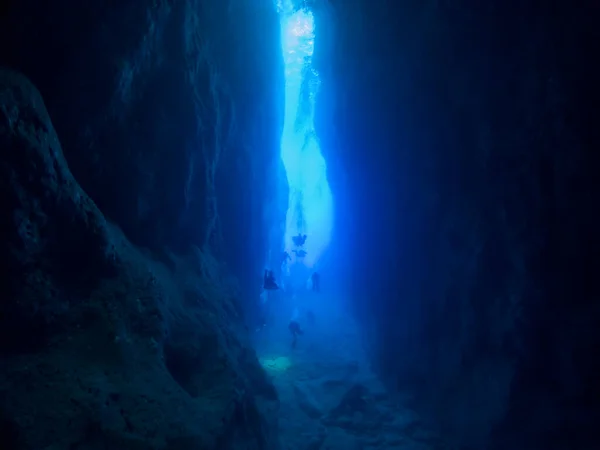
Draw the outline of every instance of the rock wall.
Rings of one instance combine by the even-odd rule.
[[[598,390],[593,381],[595,349],[600,348],[598,290],[593,280],[594,253],[598,251],[597,220],[590,212],[598,191],[593,181],[597,166],[591,150],[600,136],[589,115],[598,99],[597,70],[588,66],[586,56],[598,52],[592,5],[580,9],[520,2],[487,2],[476,7],[454,2],[314,2],[321,25],[336,30],[315,46],[323,84],[319,108],[323,144],[343,164],[329,175],[345,188],[345,198],[337,214],[345,219],[346,229],[340,231],[351,245],[355,268],[349,275],[357,308],[369,332],[374,361],[393,387],[415,393],[414,404],[460,443],[475,448],[591,448],[599,439],[592,425],[599,412]]]
[[[254,274],[256,264],[263,264],[267,236],[263,222],[263,205],[274,195],[268,190],[275,181],[273,167],[277,162],[283,103],[283,77],[278,18],[271,0],[214,2],[195,0],[124,2],[110,6],[100,3],[72,4],[68,2],[47,4],[31,0],[15,3],[2,25],[2,63],[25,73],[41,91],[74,175],[104,213],[119,225],[134,243],[157,250],[165,246],[180,249],[192,242],[202,248],[209,243],[213,251],[245,248],[226,257],[240,275]],[[247,218],[248,227],[239,227],[239,217]],[[224,228],[227,232],[227,247],[222,244]]]
[[[263,449],[277,447],[276,422],[277,394],[249,347],[240,316],[239,299],[209,254],[198,251],[186,259],[172,255],[167,266],[132,246],[117,228],[107,222],[93,201],[81,189],[71,174],[40,94],[28,80],[15,72],[1,71],[0,76],[0,127],[2,204],[9,207],[0,224],[3,239],[0,267],[9,277],[2,279],[0,358],[0,440],[13,449],[56,448],[174,449],[195,448],[232,448]]]
[[[268,228],[279,219],[274,203],[283,101],[283,77],[277,14],[270,0],[214,2],[189,0],[73,4],[66,1],[50,4],[28,0],[11,4],[0,16],[0,67],[0,101],[0,186],[2,247],[0,297],[0,443],[14,449],[64,448],[159,449],[277,449],[278,397],[249,344],[243,318],[245,301],[254,295],[269,244]]]

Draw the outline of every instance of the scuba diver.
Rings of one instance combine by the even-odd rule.
[[[302,247],[305,243],[307,238],[307,235],[306,234],[302,235],[300,232],[298,235],[293,237],[292,239],[294,243],[294,245],[298,247]]]
[[[278,284],[276,282],[275,277],[272,270],[265,270],[264,274],[263,287],[266,290],[278,290],[279,288]]]
[[[312,288],[313,292],[320,292],[320,277],[319,273],[315,271],[312,275],[311,277],[312,283]]]
[[[296,249],[292,251],[296,254],[297,259],[298,258],[304,258],[307,254],[307,253],[304,249],[296,250]]]
[[[282,264],[286,264],[287,262],[291,260],[291,257],[287,251],[284,251],[282,255]]]
[[[292,318],[289,323],[288,328],[292,334],[293,338],[292,344],[292,348],[296,348],[297,340],[297,336],[301,335],[305,334],[304,333],[298,321],[298,319],[299,313],[297,307],[294,311]]]
[[[256,330],[257,334],[259,332],[266,328],[267,322],[266,316],[264,314],[259,317],[259,318],[255,332]]]

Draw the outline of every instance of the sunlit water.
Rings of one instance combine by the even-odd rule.
[[[304,249],[307,253],[305,257],[297,261],[313,268],[330,242],[333,225],[333,208],[332,195],[327,179],[327,168],[314,127],[314,109],[316,93],[319,88],[319,75],[312,67],[312,59],[315,35],[313,14],[307,10],[294,11],[290,0],[282,0],[277,3],[281,22],[282,46],[285,68],[285,110],[284,127],[281,142],[281,156],[286,172],[289,189],[289,200],[286,218],[285,243],[285,250],[295,259],[292,237],[301,233],[308,236]]]

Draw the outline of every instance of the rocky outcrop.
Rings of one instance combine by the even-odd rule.
[[[241,314],[242,294],[252,297],[269,243],[266,229],[279,219],[267,206],[275,180],[282,100],[278,19],[270,0],[216,2],[179,0],[113,4],[60,2],[46,5],[35,1],[15,2],[0,24],[0,62],[27,75],[40,90],[16,72],[3,71],[0,82],[0,140],[2,177],[2,252],[1,311],[0,441],[12,448],[171,448],[277,448],[276,394],[247,344]],[[245,228],[237,226],[243,216]]]
[[[586,55],[598,52],[592,10],[494,2],[476,7],[458,2],[400,2],[396,4],[355,1],[342,5],[337,2],[315,2],[321,24],[333,19],[335,32],[315,50],[323,83],[319,109],[324,149],[344,149],[341,169],[331,166],[330,176],[346,187],[347,198],[338,214],[347,219],[341,238],[352,243],[352,254],[358,263],[351,278],[358,308],[372,332],[374,358],[390,385],[416,392],[415,404],[466,446],[518,449],[585,448],[598,442],[591,420],[598,415],[598,393],[591,376],[595,371],[594,350],[600,347],[598,289],[592,278],[594,254],[598,252],[597,219],[589,212],[598,193],[593,174],[597,167],[591,151],[599,136],[588,116],[598,98],[597,70],[585,66]]]
[[[267,230],[280,220],[274,203],[283,100],[283,79],[278,19],[271,0],[218,2],[190,0],[101,3],[42,2],[28,0],[13,3],[0,15],[0,64],[24,73],[34,84],[14,72],[2,71],[0,108],[3,232],[0,293],[5,300],[0,307],[0,441],[12,448],[170,448],[244,448],[277,449],[276,395],[246,341],[241,308],[254,298],[270,240]]]
[[[169,264],[158,262],[132,245],[118,229],[108,221],[74,179],[63,156],[62,149],[39,92],[25,77],[12,71],[0,71],[0,195],[4,211],[0,223],[3,237],[0,264],[4,275],[0,287],[0,440],[4,448],[19,449],[57,448],[168,449],[216,448],[277,449],[276,419],[277,395],[247,344],[239,315],[239,295],[211,255],[199,250],[186,257],[169,256]]]
[[[177,0],[126,2],[110,5],[94,2],[75,4],[63,1],[46,4],[34,0],[16,1],[0,27],[0,62],[26,74],[41,91],[75,177],[105,215],[118,224],[135,244],[159,251],[166,247],[184,251],[191,242],[203,249],[207,245],[215,252],[220,251],[245,287],[260,274],[268,242],[266,216],[273,222],[281,219],[272,211],[264,211],[274,194],[283,103],[283,75],[278,18],[271,0],[236,0],[225,2],[202,0]],[[245,227],[238,227],[240,217],[244,217]],[[227,237],[227,245],[223,245],[223,232]]]

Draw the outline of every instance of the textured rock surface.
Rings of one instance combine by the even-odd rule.
[[[451,450],[455,449],[429,428],[415,412],[389,394],[378,378],[369,368],[370,363],[356,324],[348,315],[346,300],[322,294],[317,302],[328,304],[327,308],[320,308],[319,321],[306,327],[305,332],[294,349],[290,348],[290,336],[285,323],[265,330],[258,340],[257,349],[262,364],[272,378],[278,391],[281,404],[279,415],[280,432],[282,444],[287,450]]]
[[[168,266],[151,258],[130,244],[118,229],[107,222],[94,203],[73,179],[39,92],[26,78],[14,72],[0,71],[0,159],[2,203],[10,213],[2,215],[1,230],[4,237],[0,260],[3,271],[12,276],[2,279],[0,378],[0,440],[4,448],[25,449],[110,449],[277,448],[276,423],[277,394],[260,367],[253,351],[247,347],[239,316],[239,300],[212,257],[198,251],[187,258],[171,257]]]
[[[268,245],[264,216],[277,220],[264,206],[275,178],[282,101],[278,20],[271,1],[237,1],[221,3],[182,0],[83,4],[18,1],[0,21],[0,63],[23,72],[33,83],[15,72],[0,72],[0,150],[2,217],[1,281],[0,332],[0,440],[3,448],[40,449],[189,449],[196,448],[277,449],[277,395],[247,344],[241,309],[240,285],[247,288],[254,280]],[[244,229],[237,225],[244,216]]]
[[[372,334],[373,360],[391,388],[411,391],[411,405],[388,396],[369,371],[356,343],[338,328],[321,330],[309,350],[300,347],[289,370],[273,375],[282,405],[246,343],[240,317],[239,291],[252,295],[276,217],[277,149],[281,125],[282,77],[278,22],[271,0],[154,0],[114,3],[22,0],[0,18],[0,63],[22,71],[42,93],[16,72],[0,71],[0,198],[2,207],[0,265],[0,445],[25,449],[229,449],[277,449],[277,414],[284,444],[292,449],[436,449],[448,446],[424,423],[431,422],[469,448],[500,450],[594,450],[600,447],[595,425],[600,419],[596,355],[600,346],[597,273],[596,162],[593,154],[600,136],[593,120],[598,101],[598,68],[584,63],[598,52],[594,7],[492,1],[473,6],[459,2],[313,1],[320,31],[315,58],[323,84],[316,112],[341,224],[334,237],[345,244],[337,259],[356,263],[347,288]],[[264,347],[262,356],[269,371],[285,362],[285,349]],[[242,290],[231,279],[232,272],[239,277]]]
[[[589,67],[587,56],[598,52],[597,9],[590,2],[585,7],[529,2],[392,2],[330,2],[316,14],[324,27],[334,20],[334,33],[316,49],[323,85],[319,109],[323,146],[342,166],[330,165],[333,183],[344,187],[348,199],[337,203],[348,225],[338,237],[352,243],[356,266],[352,278],[361,316],[370,318],[375,359],[391,385],[418,393],[415,403],[462,442],[478,449],[487,444],[503,449],[596,448],[600,439],[592,424],[600,417],[600,394],[593,374],[597,372],[597,350],[600,346],[597,271],[598,240],[595,207],[599,192],[594,179],[598,166],[594,153],[599,141],[598,128],[589,121],[598,99],[598,69]]]
[[[264,217],[274,212],[263,210],[275,182],[283,102],[283,76],[278,17],[271,0],[235,0],[224,2],[197,0],[126,1],[117,3],[93,2],[75,4],[61,0],[51,4],[32,0],[16,1],[0,27],[0,62],[26,74],[41,91],[75,177],[106,216],[117,223],[134,243],[153,249],[185,248],[191,241],[201,248],[207,243],[223,252],[244,286],[261,270],[253,271],[257,264],[263,264],[267,235]],[[238,227],[239,217],[245,217],[246,227]],[[223,234],[227,234],[227,246],[222,245]]]

